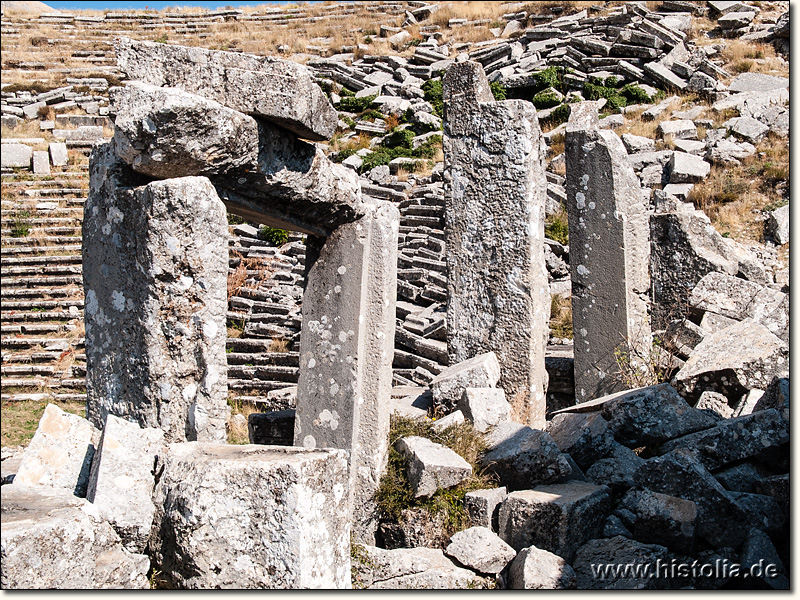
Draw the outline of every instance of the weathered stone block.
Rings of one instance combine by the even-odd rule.
[[[155,472],[157,456],[163,455],[165,448],[163,431],[155,428],[142,429],[135,423],[123,420],[109,413],[92,466],[87,496],[97,509],[99,514],[113,526],[128,550],[140,553],[145,551],[155,511],[152,496],[155,483]]]
[[[578,401],[585,401],[626,387],[618,375],[620,368],[615,358],[615,351],[622,343],[629,347],[631,355],[649,356],[651,337],[646,296],[650,286],[648,269],[650,248],[647,215],[638,179],[633,170],[622,142],[614,132],[599,129],[596,103],[584,102],[573,106],[566,132],[567,179],[566,184],[571,255],[573,328],[575,335],[575,388]]]
[[[668,549],[657,544],[645,544],[619,535],[610,539],[593,539],[579,549],[572,564],[576,575],[578,589],[669,589],[673,587],[667,577],[631,576],[630,572],[609,572],[603,577],[597,577],[597,565],[615,566],[620,565],[652,565],[651,569],[655,569],[659,561],[667,565],[670,557]]]
[[[89,419],[101,428],[108,414],[135,421],[141,426],[163,428],[167,441],[224,440],[227,415],[226,313],[227,309],[228,227],[225,208],[208,179],[195,177],[158,181],[135,189],[136,178],[117,160],[110,143],[96,146],[92,153],[90,187],[83,224],[83,272],[86,303],[87,411]]]
[[[0,158],[2,162],[2,168],[30,168],[33,154],[32,147],[25,144],[15,143],[3,143],[0,149]]]
[[[531,545],[554,553],[571,562],[575,552],[584,542],[598,534],[610,510],[610,493],[608,487],[573,481],[568,483],[536,487],[535,489],[511,492],[501,505],[499,515],[500,537],[518,551]]]
[[[307,282],[304,296],[294,445],[307,448],[326,447],[346,449],[351,452],[351,485],[346,489],[354,495],[354,534],[359,541],[370,541],[377,523],[377,512],[372,498],[387,460],[394,346],[399,210],[388,202],[376,201],[365,216],[356,222],[341,226],[325,242],[313,262],[310,253],[306,260]]]
[[[494,531],[498,530],[497,516],[499,505],[507,495],[507,489],[504,487],[476,490],[465,493],[464,505],[469,517],[471,525],[489,528]]]
[[[38,486],[29,486],[16,484],[2,487],[2,557],[0,580],[3,589],[149,589],[147,575],[150,563],[147,556],[131,553],[123,548],[119,538],[108,523],[99,518],[92,504],[83,499],[77,498],[68,490]]]
[[[336,130],[337,114],[307,67],[293,62],[274,58],[133,40],[122,37],[115,42],[115,51],[119,68],[131,79],[158,86],[178,87],[188,92],[206,97],[232,109],[266,118],[309,140],[322,140],[330,138]]]
[[[598,485],[608,485],[616,494],[621,495],[626,490],[634,485],[634,473],[646,462],[632,450],[614,441],[607,457],[599,460],[586,470],[586,475],[588,479]]]
[[[245,589],[260,588],[298,589],[303,588],[350,588],[350,517],[346,452],[341,450],[312,450],[284,447],[218,445],[190,442],[171,445],[163,463],[164,469],[156,488],[154,498],[157,508],[151,539],[151,548],[154,565],[172,587],[194,589],[231,588]]]
[[[693,501],[645,490],[630,490],[621,500],[620,505],[634,513],[636,517],[633,527],[633,536],[640,541],[663,545],[676,552],[686,555],[693,555],[695,543],[695,523],[697,516],[697,507]]]
[[[62,142],[50,142],[49,147],[50,158],[51,164],[55,167],[62,166],[66,166],[68,162],[68,154],[66,144]]]
[[[484,527],[472,527],[456,532],[451,538],[449,544],[445,550],[445,554],[455,559],[461,564],[482,574],[495,575],[500,573],[516,555],[516,551],[489,529]]]
[[[406,457],[408,464],[408,477],[415,497],[430,497],[440,488],[447,488],[455,486],[471,476],[472,468],[467,461],[452,450],[428,439],[416,436],[399,439],[396,443],[397,450]]]
[[[489,352],[474,357],[451,366],[441,372],[432,380],[430,384],[434,405],[445,412],[450,412],[460,405],[464,391],[468,388],[493,388],[500,378],[500,367],[497,357],[494,352]]]
[[[543,248],[546,191],[544,172],[544,147],[535,110],[531,104],[517,100],[495,102],[481,64],[463,61],[450,66],[444,78],[444,141],[445,167],[449,172],[451,181],[446,199],[445,224],[448,252],[448,350],[451,365],[493,350],[503,366],[499,385],[507,392],[515,420],[536,427],[543,427],[545,422],[547,375],[544,365],[550,298]]]
[[[668,167],[670,175],[669,182],[674,184],[679,183],[692,183],[699,182],[706,178],[710,171],[711,165],[701,157],[684,152],[676,151],[672,155]]]
[[[741,567],[751,573],[769,588],[780,590],[790,590],[790,583],[786,569],[769,537],[762,531],[753,527],[749,532],[741,551]]]
[[[50,170],[49,155],[47,151],[33,151],[33,173],[40,175],[50,175]]]
[[[468,419],[472,420],[475,429],[481,433],[485,433],[503,421],[509,420],[511,416],[511,407],[506,399],[504,390],[500,388],[466,388],[464,392],[459,405]]]
[[[561,557],[551,552],[531,546],[521,550],[511,564],[508,571],[507,578],[509,589],[575,589],[577,584],[575,573],[571,566]]]
[[[112,99],[116,112],[114,131],[114,142],[117,155],[138,172],[157,178],[163,178],[218,174],[233,170],[256,170],[259,142],[257,123],[253,118],[226,107],[212,100],[171,87],[158,87],[137,82],[131,82],[123,88],[113,88]]]
[[[27,448],[14,480],[15,485],[40,485],[66,489],[81,497],[85,497],[89,480],[90,470],[99,434],[89,421],[79,416],[64,412],[54,404],[48,404],[40,421],[33,438]]]
[[[789,404],[790,400],[789,387],[789,377],[774,377],[765,391],[764,395],[759,399],[753,410],[754,412],[766,410],[773,408],[778,410],[783,418],[788,422],[789,420]]]
[[[613,435],[606,420],[598,413],[562,413],[554,416],[548,425],[547,431],[556,443],[561,451],[569,454],[575,461],[581,469],[587,469],[598,460],[604,457],[610,450],[613,442]]]

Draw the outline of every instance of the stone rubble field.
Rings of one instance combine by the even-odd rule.
[[[2,588],[145,589],[365,588],[370,589],[789,589],[789,2],[663,2],[502,4],[477,10],[474,3],[389,2],[221,11],[22,14],[3,2],[2,155]],[[690,575],[595,574],[597,564],[649,564],[696,565]],[[722,563],[741,571],[702,572]],[[351,22],[350,38],[331,33]]]

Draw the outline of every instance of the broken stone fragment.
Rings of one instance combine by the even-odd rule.
[[[511,407],[506,399],[504,390],[500,388],[466,388],[459,405],[464,412],[466,417],[472,421],[475,428],[478,432],[485,433],[503,421],[511,419]]]
[[[555,553],[570,562],[577,548],[598,534],[611,508],[609,488],[583,482],[572,481],[567,483],[542,486],[529,490],[511,492],[501,505],[499,515],[500,537],[518,551],[531,545]]]
[[[14,480],[14,485],[39,485],[66,489],[80,497],[85,497],[87,489],[92,461],[99,438],[99,431],[88,421],[80,416],[65,412],[54,404],[48,404],[41,418],[33,438],[26,449]]]
[[[613,442],[613,434],[606,420],[598,413],[562,413],[554,416],[548,425],[547,431],[562,451],[570,455],[581,469],[587,469],[598,460],[604,457],[609,451]]]
[[[789,420],[789,404],[790,400],[789,389],[789,377],[775,377],[770,383],[763,396],[759,399],[752,412],[767,410],[771,408],[777,409],[783,418],[788,422]]]
[[[114,141],[117,155],[138,172],[156,178],[165,178],[201,175],[215,175],[234,170],[256,170],[259,144],[257,123],[253,118],[208,99],[171,87],[159,87],[131,81],[125,88],[114,88],[111,98],[116,110]]]
[[[396,450],[407,457],[408,469],[408,478],[416,498],[432,496],[439,488],[450,488],[468,479],[472,474],[472,467],[468,462],[452,450],[428,439],[417,436],[412,436],[399,439],[396,443]]]
[[[646,461],[629,448],[613,440],[607,457],[599,460],[586,470],[586,476],[592,482],[598,485],[607,485],[614,491],[615,495],[620,495],[634,485],[633,475]]]
[[[620,565],[652,565],[650,569],[655,569],[658,562],[667,563],[670,556],[668,549],[656,544],[647,544],[621,536],[617,536],[610,539],[592,539],[578,550],[572,565],[575,572],[579,589],[671,589],[673,586],[667,578],[644,575],[638,577],[632,576],[627,572],[611,571],[604,577],[597,577],[598,565],[613,567]]]
[[[507,495],[507,491],[506,487],[500,487],[496,488],[476,490],[465,493],[464,506],[469,515],[470,525],[489,528],[490,530],[497,531],[498,527],[497,522],[497,516],[499,505]]]
[[[560,556],[534,546],[530,546],[521,550],[511,564],[508,571],[507,577],[509,589],[575,589],[577,584],[576,576],[571,566]]]
[[[693,501],[646,490],[631,490],[621,499],[620,504],[636,515],[632,533],[636,540],[663,545],[676,552],[686,555],[693,555],[695,545],[695,524],[697,516],[697,507]]]
[[[434,407],[439,408],[446,413],[450,412],[458,406],[464,392],[468,388],[493,388],[500,378],[500,366],[496,355],[492,352],[488,352],[451,366],[441,372],[432,380],[430,385],[433,396]]]
[[[451,538],[450,542],[445,550],[445,554],[456,560],[461,564],[482,574],[495,575],[500,573],[516,555],[516,551],[488,528],[475,526],[455,533]]]
[[[311,140],[328,140],[336,131],[337,114],[322,90],[315,82],[311,69],[294,62],[275,58],[134,40],[123,37],[116,40],[115,45],[118,66],[130,79],[157,86],[178,87],[190,93],[203,96],[242,113],[263,117],[292,131],[299,136]]]

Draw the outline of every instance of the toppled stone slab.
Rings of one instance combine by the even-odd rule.
[[[464,392],[468,388],[494,388],[500,378],[500,367],[497,357],[494,352],[487,352],[451,366],[441,372],[432,380],[430,385],[433,396],[434,406],[442,409],[445,413],[450,412],[458,406]]]
[[[561,556],[533,546],[521,550],[511,564],[507,574],[507,584],[509,589],[575,589],[577,585],[575,573],[570,565]]]
[[[157,178],[163,178],[218,174],[233,170],[256,170],[259,145],[257,122],[252,118],[212,100],[171,87],[159,87],[132,81],[125,88],[114,88],[111,98],[116,111],[114,141],[117,155],[138,172]]]
[[[670,183],[694,183],[702,181],[709,174],[711,167],[703,158],[686,152],[674,151],[668,166],[670,174]]]
[[[787,571],[768,535],[756,528],[751,528],[747,538],[742,547],[740,561],[742,569],[750,572],[769,588],[779,590],[790,590],[790,583]],[[757,565],[763,567],[760,569],[754,569]]]
[[[616,495],[621,495],[626,490],[634,485],[634,474],[646,461],[628,447],[613,441],[607,457],[599,460],[586,470],[586,477],[592,482],[598,485],[608,485]]]
[[[598,460],[604,457],[609,451],[613,442],[613,434],[606,420],[598,413],[565,413],[555,415],[548,425],[547,431],[556,443],[561,451],[569,454],[575,461],[581,469],[587,469]]]
[[[99,517],[91,503],[74,496],[69,490],[40,486],[15,485],[3,486],[1,511],[2,561],[0,580],[4,589],[149,589],[147,574],[150,564],[147,556],[131,553],[124,549],[119,538],[109,524]]]
[[[777,244],[782,245],[789,243],[790,239],[790,217],[789,204],[768,213],[768,218],[765,227],[768,234],[774,239]]]
[[[693,501],[697,507],[696,531],[698,535],[715,548],[728,546],[735,547],[744,540],[747,532],[747,518],[743,510],[694,455],[684,450],[675,450],[662,456],[649,459],[636,473],[634,477],[637,484],[652,491]]]
[[[126,548],[132,552],[143,553],[146,548],[155,511],[152,498],[155,481],[156,456],[163,455],[165,448],[163,431],[155,428],[142,429],[135,423],[124,420],[109,414],[107,418],[92,467],[87,496],[97,509],[99,514],[110,523],[121,538]]]
[[[554,482],[570,474],[572,469],[568,462],[554,441],[545,431],[537,430],[508,421],[497,427],[492,433],[493,440],[497,440],[481,460],[484,465],[498,476],[500,482],[511,490],[528,489],[534,485]]]
[[[466,417],[472,421],[475,428],[478,432],[485,433],[503,421],[509,420],[511,416],[511,407],[506,399],[504,390],[500,388],[465,388],[460,405]]]
[[[790,400],[789,387],[789,377],[775,377],[770,383],[763,396],[759,399],[752,412],[767,410],[771,408],[778,410],[782,417],[788,422],[789,420],[789,404]]]
[[[679,448],[691,451],[707,469],[714,470],[757,455],[768,448],[778,447],[789,442],[789,426],[777,410],[769,409],[722,421],[715,427],[669,441],[662,446],[661,450],[666,453]]]
[[[577,548],[597,534],[610,511],[610,493],[607,487],[576,481],[544,486],[510,493],[501,505],[499,515],[500,537],[518,551],[531,545],[554,553],[571,562]]]
[[[697,516],[697,507],[693,501],[646,490],[631,490],[619,501],[621,506],[631,511],[636,517],[632,531],[634,538],[640,541],[663,545],[676,552],[686,555],[693,555],[695,544],[695,524]]]
[[[592,539],[578,550],[572,565],[575,572],[579,589],[637,589],[668,589],[672,587],[667,579],[640,575],[624,572],[612,571],[603,576],[597,577],[597,565],[652,565],[653,570],[659,561],[667,564],[670,555],[666,547],[654,544],[645,544],[620,535],[609,539]]]
[[[469,516],[471,526],[485,527],[493,531],[498,531],[498,525],[497,521],[499,506],[507,495],[507,490],[505,486],[496,488],[476,490],[465,493],[464,506]]]
[[[715,426],[717,420],[711,415],[689,406],[671,385],[665,383],[630,391],[606,403],[602,410],[603,416],[607,419],[617,441],[630,447],[658,444],[683,435]]]
[[[119,68],[131,79],[158,86],[177,87],[191,93],[206,97],[234,110],[263,117],[309,140],[323,140],[331,138],[336,129],[337,114],[322,90],[315,82],[312,72],[306,67],[294,62],[274,58],[133,40],[123,37],[117,39],[114,47]]]
[[[765,92],[780,89],[788,89],[789,85],[789,78],[759,73],[746,72],[739,75],[732,81],[728,87],[729,91],[734,92]]]
[[[26,144],[14,143],[3,143],[0,149],[0,160],[3,168],[30,168],[33,155],[33,151],[32,147]]]
[[[396,443],[396,449],[408,459],[408,478],[414,492],[415,497],[430,497],[440,488],[448,488],[457,485],[472,475],[472,468],[470,464],[451,449],[418,435],[399,439]]]
[[[39,485],[66,489],[80,497],[85,497],[89,480],[90,470],[99,433],[91,423],[80,416],[65,412],[54,404],[48,404],[43,414],[33,438],[27,448],[14,480],[14,485]]]
[[[477,575],[472,571],[457,566],[439,549],[417,547],[388,550],[371,546],[358,545],[356,551],[356,558],[353,562],[354,576],[354,587],[365,589],[469,589],[487,587],[488,581]]]
[[[206,589],[225,588],[249,589],[350,588],[350,515],[346,452],[342,450],[308,450],[300,448],[219,445],[190,442],[171,445],[163,463],[164,469],[155,489],[154,500],[157,507],[150,544],[154,564],[170,587],[186,589]]]
[[[52,142],[49,144],[50,162],[55,167],[66,166],[68,162],[68,153],[66,144],[62,142]]]
[[[671,383],[690,402],[696,401],[702,392],[709,390],[719,392],[729,398],[738,398],[752,388],[765,390],[775,376],[787,376],[789,349],[787,344],[773,334],[764,326],[750,319],[747,319],[706,337],[695,349],[689,359],[674,377]]]
[[[516,555],[516,551],[488,528],[474,526],[456,533],[451,537],[450,542],[444,551],[446,555],[456,560],[461,564],[480,573],[488,575],[495,575],[500,573]]]

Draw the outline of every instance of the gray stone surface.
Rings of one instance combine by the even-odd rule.
[[[617,441],[632,448],[659,443],[696,431],[713,427],[716,423],[717,419],[707,413],[691,407],[670,384],[664,383],[627,392],[605,404],[602,410],[603,416],[607,419]]]
[[[769,537],[762,531],[752,527],[742,548],[740,560],[743,569],[752,570],[757,578],[771,589],[782,590],[790,590],[790,583],[786,569]],[[763,568],[756,570],[752,568],[758,564]],[[767,573],[768,566],[773,566]]]
[[[769,212],[766,227],[768,233],[778,245],[783,245],[789,243],[790,239],[790,218],[789,204]]]
[[[163,178],[218,174],[233,170],[256,170],[259,146],[258,127],[255,119],[206,98],[171,87],[159,87],[138,82],[132,82],[123,88],[113,88],[111,97],[116,113],[114,125],[114,142],[117,155],[136,171],[155,178]]]
[[[155,510],[152,497],[155,482],[156,459],[165,452],[164,434],[161,429],[150,428],[142,429],[135,423],[121,419],[109,413],[92,466],[87,495],[87,499],[92,502],[100,515],[111,524],[129,551],[137,553],[145,553]]]
[[[693,555],[695,547],[695,525],[697,517],[697,507],[693,501],[646,490],[631,490],[620,500],[620,505],[634,513],[636,517],[632,531],[634,538],[645,543],[653,543],[665,546],[675,552],[685,555]]]
[[[695,349],[693,353],[670,383],[690,402],[697,400],[702,392],[708,390],[720,392],[729,398],[738,398],[752,388],[765,390],[774,376],[788,376],[789,346],[766,328],[753,320],[747,319],[706,337]]]
[[[790,402],[789,383],[789,377],[775,377],[771,381],[764,394],[757,402],[753,410],[758,411],[767,410],[771,408],[777,409],[785,420],[789,422],[789,406]]]
[[[672,155],[668,167],[670,175],[669,183],[695,183],[701,181],[707,177],[710,171],[711,165],[700,157],[690,153],[676,151]]]
[[[138,422],[141,426],[163,428],[167,441],[224,440],[228,410],[227,401],[226,327],[228,258],[228,227],[225,208],[207,178],[194,177],[159,181],[134,189],[135,179],[117,159],[110,144],[95,146],[91,159],[90,187],[83,224],[83,260],[87,369],[87,418],[101,428],[108,413]]]
[[[337,114],[320,87],[315,83],[312,73],[307,67],[293,62],[274,58],[133,40],[123,37],[115,41],[115,51],[119,68],[131,79],[158,86],[172,86],[214,100],[225,106],[244,113],[261,116],[284,127],[309,140],[322,140],[330,138],[336,130]]]
[[[578,589],[610,589],[619,590],[632,589],[636,590],[649,589],[671,589],[670,582],[664,578],[644,576],[635,577],[627,573],[608,573],[603,576],[597,576],[596,565],[641,565],[648,564],[655,568],[657,561],[668,564],[670,555],[666,547],[654,544],[645,544],[619,535],[610,539],[593,539],[581,547],[577,552],[572,565],[576,574]]]
[[[466,417],[472,421],[475,429],[481,433],[485,433],[503,421],[509,420],[511,416],[511,407],[506,399],[504,390],[500,388],[465,388],[460,405]]]
[[[425,438],[417,436],[411,436],[398,439],[395,446],[399,453],[406,457],[408,467],[408,479],[416,498],[432,496],[440,488],[449,488],[459,484],[472,475],[472,468],[470,464],[451,449]]]
[[[694,407],[703,410],[710,410],[722,418],[727,419],[733,417],[733,410],[729,404],[727,398],[723,395],[719,393],[710,391],[703,392]]]
[[[726,138],[709,144],[705,153],[705,159],[714,164],[726,166],[737,166],[741,164],[741,160],[754,155],[756,151],[755,147],[751,144],[747,142],[737,143]]]
[[[555,482],[571,473],[572,468],[551,437],[544,431],[532,429],[509,421],[498,426],[492,433],[499,441],[493,444],[481,460],[483,465],[498,476],[500,483],[513,490],[527,489],[536,484]]]
[[[493,349],[503,366],[499,385],[506,391],[516,421],[542,428],[545,422],[547,375],[545,368],[545,351],[550,298],[543,248],[546,189],[544,185],[544,147],[535,110],[529,103],[517,100],[494,102],[483,68],[476,62],[463,62],[451,65],[444,78],[444,141],[445,167],[450,177],[449,191],[446,195],[445,224],[448,272],[448,351],[452,365]]]
[[[516,551],[488,528],[478,526],[474,526],[457,532],[450,538],[450,542],[444,551],[446,555],[456,560],[460,564],[479,573],[489,575],[495,575],[500,573],[516,555]]]
[[[464,391],[468,388],[493,388],[500,379],[501,371],[498,359],[494,352],[488,352],[473,357],[453,365],[445,369],[432,380],[430,385],[433,397],[434,406],[447,413],[453,410],[460,405]]]
[[[571,566],[561,557],[551,552],[531,546],[521,550],[511,564],[508,571],[507,580],[509,589],[575,589],[577,584],[576,576]]]
[[[755,11],[748,11],[746,12],[730,12],[718,18],[717,23],[721,29],[737,29],[746,27],[751,24],[755,16]]]
[[[418,547],[387,550],[371,546],[359,546],[358,555],[363,557],[353,561],[355,587],[370,589],[472,589],[486,587],[488,582],[471,571],[457,566],[439,549]]]
[[[649,289],[649,236],[646,208],[643,203],[640,184],[628,160],[627,153],[619,137],[614,132],[598,129],[596,103],[587,102],[573,105],[566,132],[567,177],[566,182],[570,245],[570,263],[572,282],[572,305],[575,357],[575,389],[578,402],[592,399],[627,387],[618,376],[619,366],[615,358],[615,350],[622,344],[629,346],[632,354],[650,355],[651,337],[646,295]]]
[[[80,497],[85,497],[89,480],[90,468],[99,436],[97,431],[90,422],[80,416],[65,412],[55,405],[48,404],[43,414],[33,438],[27,447],[14,479],[14,485],[38,485],[66,489]]]
[[[625,133],[621,135],[621,139],[629,154],[633,154],[643,152],[655,152],[655,140],[647,137]]]
[[[475,490],[465,494],[464,502],[464,506],[469,516],[471,526],[485,527],[497,532],[498,527],[497,520],[498,509],[500,504],[507,495],[507,488],[504,486],[496,488]]]
[[[50,175],[50,168],[49,155],[48,151],[33,151],[32,169],[34,174],[41,175]]]
[[[333,449],[317,450],[282,447],[220,445],[196,442],[171,444],[163,462],[163,473],[156,486],[154,500],[157,507],[150,543],[153,562],[169,586],[184,589],[252,589],[256,588],[287,589],[318,588],[342,589],[350,587],[350,515],[346,451]]]
[[[658,83],[664,86],[668,89],[680,92],[686,89],[687,85],[686,81],[674,73],[664,65],[654,61],[644,65],[644,71]]]
[[[562,413],[554,416],[548,424],[547,431],[556,443],[561,451],[569,454],[581,469],[586,469],[609,452],[613,442],[613,434],[606,420],[598,413]]]
[[[2,168],[31,168],[31,164],[33,153],[32,147],[28,145],[19,143],[3,143],[0,149],[0,157]]]
[[[714,548],[729,546],[736,547],[745,539],[747,531],[747,518],[742,508],[690,452],[682,450],[676,450],[663,456],[649,459],[636,473],[634,477],[637,484],[652,491],[693,501],[697,506],[696,533]]]
[[[662,121],[658,126],[657,130],[662,138],[670,138],[678,140],[693,140],[697,138],[697,130],[693,121],[685,119],[670,121]]]
[[[633,477],[638,468],[645,463],[644,459],[637,455],[633,450],[614,441],[607,457],[599,460],[586,470],[586,475],[589,480],[599,485],[607,485],[616,493],[622,493],[634,485]]]
[[[789,79],[785,77],[781,77],[760,73],[745,72],[739,75],[732,81],[728,87],[729,91],[734,92],[766,92],[778,89],[785,89],[789,87]]]
[[[66,144],[62,142],[52,142],[49,144],[50,162],[55,167],[66,166],[68,162],[68,154]]]
[[[101,519],[92,505],[84,499],[76,498],[69,490],[15,484],[3,487],[1,512],[2,560],[0,571],[0,585],[6,590],[53,589],[149,589],[147,574],[150,564],[148,557],[140,554],[132,554],[123,548],[119,538],[107,522]]]
[[[567,483],[542,486],[529,490],[511,492],[501,505],[499,514],[500,536],[518,551],[532,545],[556,554],[571,562],[578,547],[599,533],[603,523],[611,509],[609,488],[584,482],[572,481]]]

